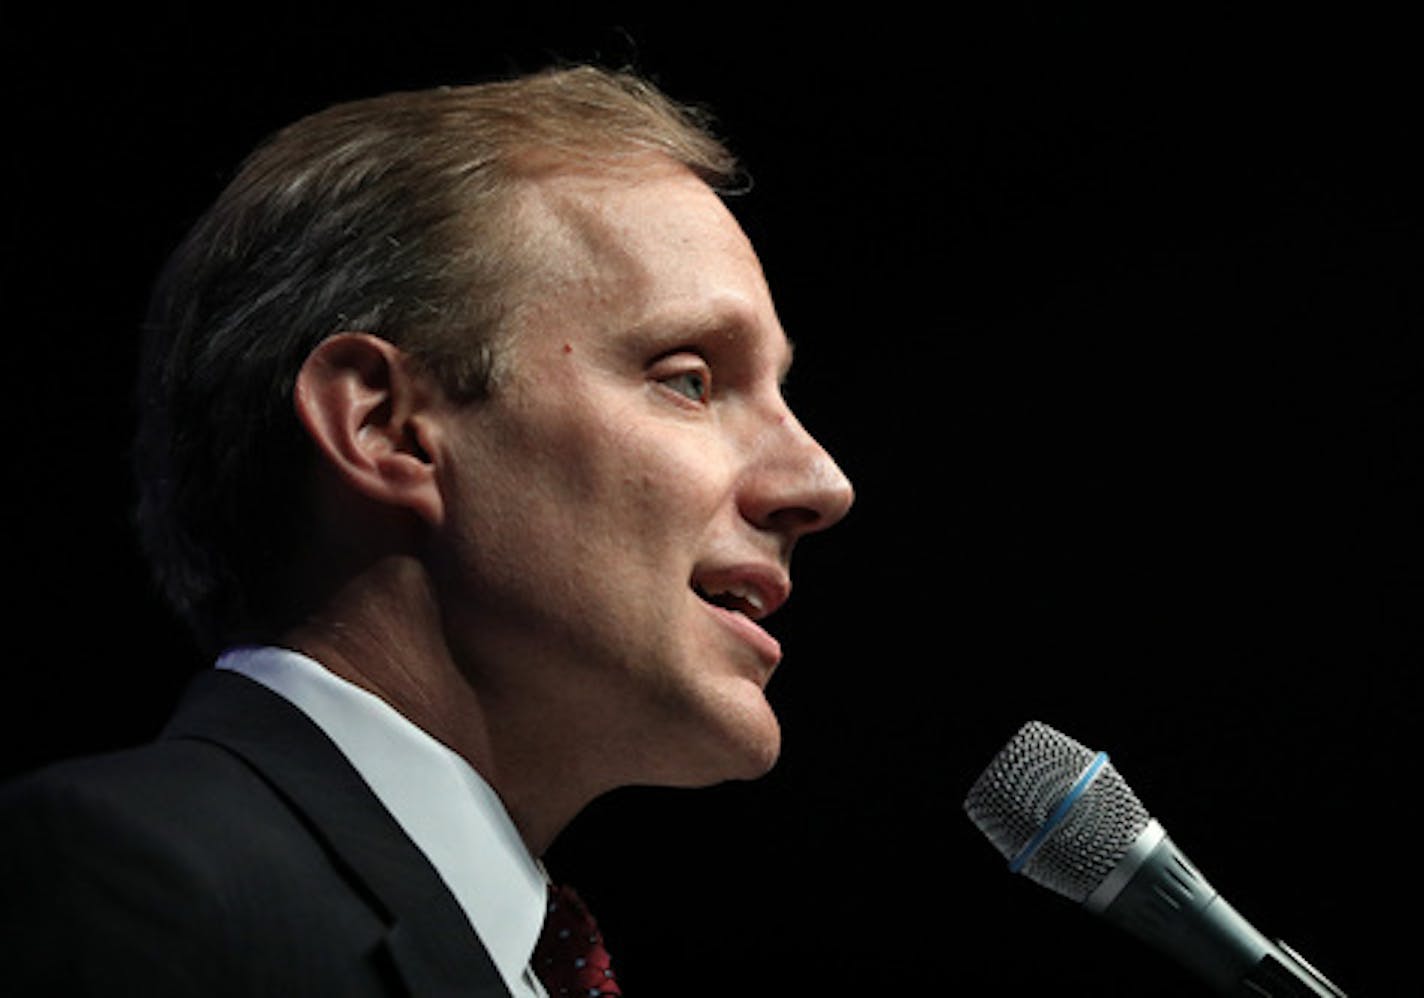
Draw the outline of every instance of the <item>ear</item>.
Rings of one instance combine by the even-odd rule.
[[[443,503],[428,443],[435,430],[430,410],[437,393],[428,380],[417,373],[403,351],[383,339],[364,333],[338,333],[324,340],[309,354],[297,376],[294,394],[296,412],[325,461],[351,487],[374,502],[408,508],[427,523],[438,524],[443,519]]]

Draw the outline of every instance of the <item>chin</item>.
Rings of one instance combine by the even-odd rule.
[[[764,747],[759,752],[744,751],[735,759],[724,758],[716,763],[684,768],[678,771],[647,781],[648,785],[688,789],[706,788],[729,782],[753,781],[761,778],[772,770],[779,757],[779,747],[768,749]]]
[[[728,781],[758,779],[771,770],[779,759],[782,743],[782,728],[759,680],[742,675],[709,676],[705,670],[664,671],[681,679],[656,686],[653,696],[628,712],[645,720],[638,728],[638,750],[632,758],[634,782],[646,785],[686,788],[709,786]]]
[[[730,778],[735,779],[752,780],[761,778],[773,769],[780,756],[781,743],[778,730],[778,736],[767,744],[760,746],[758,751],[748,753],[746,761],[747,765],[742,773]]]
[[[706,786],[734,780],[755,780],[767,774],[778,761],[781,750],[781,731],[779,723],[764,698],[758,697],[759,703],[751,707],[723,714],[711,730],[700,762],[691,767],[689,785]]]

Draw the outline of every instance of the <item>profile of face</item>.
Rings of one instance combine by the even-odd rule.
[[[761,622],[789,597],[791,554],[797,538],[839,521],[853,501],[849,480],[791,413],[780,390],[792,356],[754,249],[719,197],[688,170],[651,158],[636,173],[564,172],[529,184],[517,203],[519,224],[538,249],[533,278],[523,290],[500,379],[490,398],[455,410],[441,486],[447,500],[440,536],[442,595],[456,656],[494,703],[540,702],[545,736],[582,749],[581,764],[615,782],[693,785],[762,774],[780,752],[780,729],[763,692],[782,654]]]

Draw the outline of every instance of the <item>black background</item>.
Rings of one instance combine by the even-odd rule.
[[[777,619],[788,657],[771,690],[787,734],[783,761],[766,780],[694,792],[630,788],[597,803],[566,832],[549,861],[596,905],[631,994],[1197,994],[1173,969],[1053,896],[1010,876],[959,810],[965,788],[1023,720],[1040,718],[1111,755],[1140,796],[1240,911],[1312,958],[1354,996],[1410,991],[1407,910],[1418,885],[1413,809],[1424,565],[1419,264],[1417,59],[1404,21],[1357,5],[1319,12],[1205,3],[1110,7],[1017,3],[932,15],[889,4],[844,10],[717,6],[671,16],[551,4],[517,17],[477,4],[404,2],[367,13],[349,5],[183,6],[5,13],[4,310],[7,572],[4,772],[149,738],[199,661],[152,593],[128,532],[130,391],[145,295],[162,259],[255,141],[287,121],[340,99],[538,68],[554,59],[635,65],[678,98],[710,105],[757,183],[735,206],[759,247],[798,356],[791,401],[856,481],[860,500],[847,522],[798,551],[797,596]]]

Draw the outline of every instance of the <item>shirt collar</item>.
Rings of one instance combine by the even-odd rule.
[[[292,702],[329,736],[435,868],[461,906],[511,991],[518,994],[545,916],[548,880],[541,865],[530,855],[496,792],[464,759],[412,723],[382,699],[338,677],[312,659],[294,651],[271,647],[243,647],[224,652],[216,667],[244,674]]]

